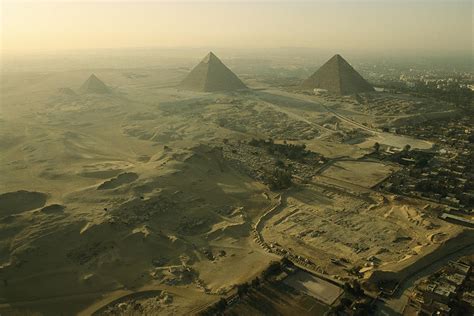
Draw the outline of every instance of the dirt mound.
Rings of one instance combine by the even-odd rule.
[[[101,184],[97,189],[100,190],[104,190],[113,189],[118,187],[124,184],[130,183],[138,179],[138,175],[135,173],[130,172],[126,173],[123,173],[119,175],[115,178],[113,178]]]
[[[19,213],[27,211],[41,207],[45,205],[47,199],[47,195],[45,193],[20,190],[21,191],[11,192],[5,193],[0,195],[0,214],[1,216]]]
[[[65,206],[58,204],[52,204],[42,208],[41,211],[45,213],[60,213],[64,211],[65,207]]]

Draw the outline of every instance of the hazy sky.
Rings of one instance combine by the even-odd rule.
[[[121,0],[72,1],[68,0],[44,1],[2,0],[2,51],[26,53],[34,51],[52,51],[70,49],[117,48],[140,47],[264,47],[308,47],[339,50],[351,50],[377,52],[428,52],[440,54],[467,53],[472,49],[472,1],[445,0],[418,1],[396,0],[360,1],[356,0],[336,1],[198,1],[165,1],[153,0],[143,1]]]

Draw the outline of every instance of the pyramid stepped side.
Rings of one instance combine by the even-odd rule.
[[[182,82],[180,86],[185,89],[207,92],[218,91],[229,91],[243,89],[247,88],[245,84],[226,66],[211,52],[194,68]]]
[[[339,67],[337,62],[333,57],[322,66],[312,75],[302,83],[301,87],[311,89],[317,88],[321,89],[325,89],[333,93],[339,93],[340,89]]]
[[[111,90],[97,77],[93,74],[83,83],[79,90],[80,91],[84,93],[97,93],[102,94],[111,93]]]
[[[340,83],[340,94],[352,94],[362,92],[374,91],[373,87],[346,61],[341,57],[342,61],[339,63]]]
[[[339,55],[335,55],[315,72],[315,73],[302,83],[301,87],[307,89],[312,89],[316,88],[328,90],[328,92],[342,95],[363,92],[374,91],[373,87],[345,60]]]
[[[208,72],[208,66],[205,62],[201,62],[195,67],[191,71],[181,83],[180,87],[184,89],[199,91],[205,91],[206,85],[206,80]]]
[[[245,84],[223,63],[212,53],[210,53],[205,60],[207,60],[209,65],[207,74],[205,87],[205,91],[219,91],[232,90],[245,89],[247,88]]]

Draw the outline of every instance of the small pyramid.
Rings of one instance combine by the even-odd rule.
[[[322,66],[311,76],[302,83],[301,87],[305,89],[324,89],[331,93],[341,95],[353,94],[363,92],[374,91],[373,87],[341,56],[337,53]]]
[[[75,91],[70,88],[66,87],[62,87],[64,88],[59,88],[58,91],[59,94],[71,96],[75,96],[77,95]]]
[[[83,83],[79,90],[80,91],[84,93],[93,93],[104,94],[109,93],[111,92],[109,88],[94,74],[90,74],[92,75]]]
[[[226,66],[221,62],[217,56],[210,52],[188,75],[181,83],[180,87],[184,89],[204,92],[221,91],[229,91],[243,89],[247,88],[245,84]]]

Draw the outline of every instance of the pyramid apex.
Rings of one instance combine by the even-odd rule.
[[[340,60],[345,60],[340,54],[336,54],[331,58],[334,59],[335,59],[339,61]]]
[[[102,80],[98,78],[98,76],[93,73],[91,73],[91,74],[88,78],[87,80],[97,81],[101,81],[102,83]]]
[[[80,91],[88,93],[110,93],[110,91],[108,87],[93,73],[92,73],[89,77],[83,84],[80,89]]]
[[[208,63],[211,61],[220,61],[218,57],[211,51],[204,57],[203,62]]]

